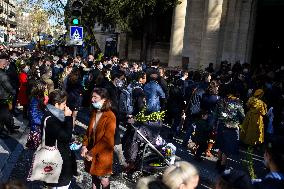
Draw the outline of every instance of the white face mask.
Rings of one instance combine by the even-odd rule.
[[[102,108],[103,104],[100,102],[93,102],[92,104],[94,108],[100,110]]]
[[[102,70],[103,68],[103,64],[101,62],[98,66],[98,69]]]
[[[29,68],[27,65],[23,70],[23,72],[28,73],[30,69]]]

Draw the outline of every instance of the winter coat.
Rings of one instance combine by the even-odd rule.
[[[31,127],[27,142],[26,146],[32,149],[37,149],[41,141],[42,119],[43,119],[44,111],[40,109],[39,104],[39,99],[34,97],[31,100],[29,107],[29,119],[30,127]]]
[[[145,96],[142,84],[140,84],[137,82],[133,82],[127,87],[128,91],[132,91],[133,108],[132,116],[133,115],[137,115],[145,106]]]
[[[112,109],[111,109],[114,114],[115,114],[117,122],[116,124],[115,137],[115,145],[117,145],[121,144],[120,132],[119,125],[120,117],[118,109],[118,105],[120,93],[120,89],[113,84],[112,82],[108,81],[107,80],[104,88],[106,88],[109,94],[112,104]]]
[[[9,67],[6,71],[6,73],[9,79],[10,84],[11,84],[14,89],[18,89],[19,85],[19,81],[18,76],[17,67],[15,61],[11,61],[9,65]]]
[[[28,93],[27,89],[28,85],[28,77],[27,73],[23,72],[22,71],[19,75],[19,85],[20,83],[19,87],[18,102],[22,105],[27,105],[28,103]]]
[[[72,111],[77,110],[77,112],[80,106],[81,108],[82,102],[82,98],[83,88],[81,84],[81,80],[80,79],[75,83],[70,82],[69,78],[67,81],[67,87],[66,91],[68,94],[67,101],[67,105]]]
[[[76,161],[69,146],[71,142],[72,136],[73,122],[73,118],[70,116],[65,117],[64,121],[60,120],[58,115],[55,115],[47,108],[44,115],[43,120],[44,121],[46,117],[49,117],[46,122],[45,137],[45,142],[46,146],[55,146],[56,140],[57,142],[57,146],[63,160],[63,163],[61,173],[59,179],[58,184],[48,184],[49,186],[56,187],[65,186],[69,184],[76,170]]]
[[[116,118],[113,112],[109,110],[104,112],[99,120],[94,133],[93,128],[95,123],[96,117],[96,113],[95,111],[92,113],[89,126],[83,140],[83,146],[86,146],[91,153],[93,158],[91,162],[89,161],[85,161],[85,170],[92,175],[99,176],[103,176],[112,174],[113,155],[114,149],[114,137],[116,125]]]
[[[155,81],[151,81],[145,85],[144,90],[146,98],[147,111],[150,113],[155,112],[157,112],[161,110],[160,101],[160,99],[165,99],[166,97],[164,92],[160,85]]]
[[[204,94],[203,94],[201,102],[201,109],[206,110],[210,113],[214,111],[217,103],[220,98],[218,95],[211,95],[206,93]]]
[[[4,71],[0,69],[0,100],[6,100],[10,97],[8,96],[14,96],[16,94],[15,89],[16,88],[13,88],[7,75]]]
[[[253,97],[252,97],[248,100],[247,105],[249,109],[249,110],[246,115],[245,119],[242,125],[241,140],[246,144],[251,145],[260,144],[264,142],[264,125],[263,116],[266,115],[267,111],[267,107],[265,103],[261,100],[257,98]]]

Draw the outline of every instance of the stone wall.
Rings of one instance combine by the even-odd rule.
[[[255,22],[256,6],[256,0],[187,0],[187,2],[182,1],[184,6],[180,5],[176,7],[176,11],[179,10],[181,13],[177,14],[176,12],[173,16],[171,47],[169,53],[169,66],[183,66],[193,69],[205,68],[211,61],[217,68],[221,60],[227,60],[231,62],[240,61],[241,63],[250,61],[252,48]],[[184,18],[184,32],[180,31],[182,27],[183,21]],[[183,53],[180,54],[181,48]],[[185,10],[186,12],[181,12]]]
[[[147,62],[149,62],[154,58],[158,58],[162,64],[166,64],[167,65],[169,61],[169,55],[168,57],[170,47],[169,43],[160,43],[156,42],[158,43],[153,44],[149,50],[148,48],[147,55]],[[132,38],[128,38],[128,43],[127,41],[128,47],[128,58],[129,60],[138,61],[140,60],[141,46],[141,41],[139,40],[133,40]],[[126,57],[120,52],[121,55],[120,58]],[[124,44],[126,43],[124,42],[123,42]]]
[[[169,59],[169,65],[174,66],[180,66],[182,59],[183,44],[185,27],[185,19],[187,7],[187,0],[183,0],[179,1],[181,2],[175,9],[173,14],[172,23],[170,46]]]
[[[233,63],[239,61],[242,63],[250,61],[252,50],[255,22],[256,8],[257,0],[181,0],[181,3],[175,8],[172,20],[172,31],[170,44],[164,43],[157,43],[153,45],[147,51],[147,62],[154,58],[159,58],[162,63],[167,63],[172,67],[181,67],[193,69],[202,69],[208,66],[211,61],[217,68],[222,60],[227,60]],[[141,41],[129,39],[123,34],[120,38],[120,44],[119,51],[122,58],[127,57],[132,60],[139,60],[141,51]]]

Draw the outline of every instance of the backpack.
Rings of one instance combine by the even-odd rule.
[[[124,114],[131,115],[133,111],[133,107],[132,92],[126,89],[122,89],[119,97],[119,112]]]
[[[191,95],[188,106],[189,110],[189,114],[191,115],[198,114],[200,112],[201,108],[200,102],[202,97],[202,95],[201,95],[199,90],[198,89],[194,89]]]

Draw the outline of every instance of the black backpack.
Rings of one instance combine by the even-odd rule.
[[[126,115],[131,115],[133,111],[133,104],[132,95],[132,91],[130,91],[126,89],[122,89],[120,93],[119,100],[119,113],[128,114]]]

